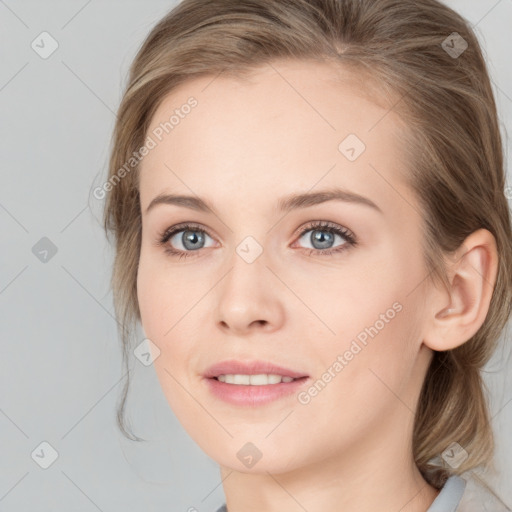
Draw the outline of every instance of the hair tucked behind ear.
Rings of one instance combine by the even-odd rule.
[[[424,257],[429,279],[447,284],[443,256],[457,249],[468,235],[480,228],[487,228],[496,239],[500,264],[488,314],[480,330],[463,345],[451,351],[435,353],[425,379],[415,419],[413,445],[415,461],[427,480],[438,488],[449,472],[459,473],[492,460],[493,438],[481,374],[511,313],[512,281],[512,234],[509,208],[504,192],[503,150],[494,97],[480,45],[468,23],[459,14],[435,0],[194,0],[184,0],[155,26],[136,55],[118,113],[109,167],[110,180],[144,143],[150,119],[165,95],[187,80],[204,75],[228,74],[237,76],[278,59],[310,59],[327,62],[364,79],[365,90],[376,101],[384,100],[402,117],[409,131],[402,144],[408,163],[407,179],[420,204],[424,222]],[[138,170],[136,165],[107,193],[104,214],[104,229],[114,235],[115,251],[112,285],[126,364],[134,326],[140,319],[137,300],[136,280],[141,238],[141,215],[138,190]],[[455,441],[467,451],[469,457],[456,469],[443,467],[431,461]],[[457,56],[446,51],[456,40],[467,42],[467,49]],[[123,416],[127,387],[118,413],[119,425],[126,434]]]

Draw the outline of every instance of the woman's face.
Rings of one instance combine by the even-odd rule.
[[[407,171],[402,157],[401,132],[404,128],[396,114],[359,96],[357,88],[342,80],[345,73],[323,65],[301,62],[282,62],[259,68],[248,82],[220,75],[200,78],[183,84],[167,96],[155,113],[147,134],[151,139],[141,167],[140,188],[143,229],[137,287],[142,323],[146,335],[161,352],[153,363],[164,393],[178,420],[203,450],[221,465],[248,472],[283,472],[344,454],[366,453],[372,448],[384,453],[410,448],[406,441],[412,428],[415,405],[432,352],[422,343],[425,313],[427,276],[421,251],[421,219],[416,201],[400,176]],[[210,366],[226,361],[268,362],[307,377],[288,383],[259,386],[222,382],[204,377]],[[225,369],[215,374],[264,374],[280,372]],[[178,230],[159,245],[161,234],[176,226]],[[190,196],[152,203],[156,196]],[[212,210],[198,207],[206,202]]]

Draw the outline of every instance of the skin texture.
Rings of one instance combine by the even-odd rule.
[[[205,77],[184,83],[165,98],[153,117],[148,135],[193,95],[199,104],[145,156],[141,167],[140,188],[143,231],[137,285],[144,334],[161,350],[153,364],[165,395],[178,420],[206,454],[219,463],[229,512],[324,510],[425,512],[439,493],[422,478],[412,458],[413,415],[432,351],[455,348],[475,333],[486,317],[496,273],[497,255],[493,236],[483,229],[472,234],[450,261],[452,289],[444,290],[429,284],[421,251],[422,221],[415,197],[402,181],[401,131],[407,129],[393,111],[363,97],[347,72],[323,64],[284,61],[258,68],[249,80],[241,81],[221,75]],[[402,306],[307,405],[299,402],[296,394],[265,405],[245,408],[228,404],[211,395],[201,374],[212,364],[228,359],[266,360],[310,375],[309,388],[349,349],[353,340],[396,305]],[[383,212],[358,203],[334,201],[282,213],[277,210],[278,199],[296,193],[315,192],[336,186],[370,198]],[[181,222],[193,222],[208,231],[204,245],[186,259],[169,256],[158,242],[160,233]],[[314,231],[299,235],[313,221],[328,221],[347,229],[358,238],[354,247],[338,234],[330,245],[334,248],[347,244],[342,252],[322,256],[309,237]],[[216,213],[200,212],[177,205],[158,205],[145,214],[150,201],[161,192],[197,196],[210,201]],[[351,133],[365,143],[366,150],[352,163],[337,147]],[[237,254],[236,247],[249,235],[264,249],[251,264]],[[250,469],[236,455],[250,441],[263,455]],[[172,238],[174,249],[184,251],[181,233]]]

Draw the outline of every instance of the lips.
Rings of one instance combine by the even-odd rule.
[[[203,375],[206,378],[215,378],[220,375],[233,374],[255,375],[262,374],[274,374],[298,379],[304,377],[309,377],[306,373],[294,370],[265,361],[255,361],[245,362],[233,360],[227,360],[215,364],[207,369]]]
[[[276,401],[292,400],[295,395],[312,380],[306,373],[265,361],[250,361],[246,362],[233,360],[219,362],[207,369],[203,375],[203,382],[210,397],[214,398],[235,407],[250,408],[261,407]],[[219,380],[219,375],[241,375],[278,375],[289,378],[288,381],[282,381],[278,383],[252,383],[248,386],[246,380],[237,383]]]

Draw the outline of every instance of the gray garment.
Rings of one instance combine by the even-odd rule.
[[[453,475],[448,478],[439,494],[429,508],[427,512],[512,512],[511,509],[507,508],[497,497],[474,477],[468,477],[464,478],[456,475]],[[225,503],[215,512],[228,512]]]
[[[439,494],[426,512],[455,512],[458,508],[466,487],[466,481],[460,477],[453,474],[445,483]]]

